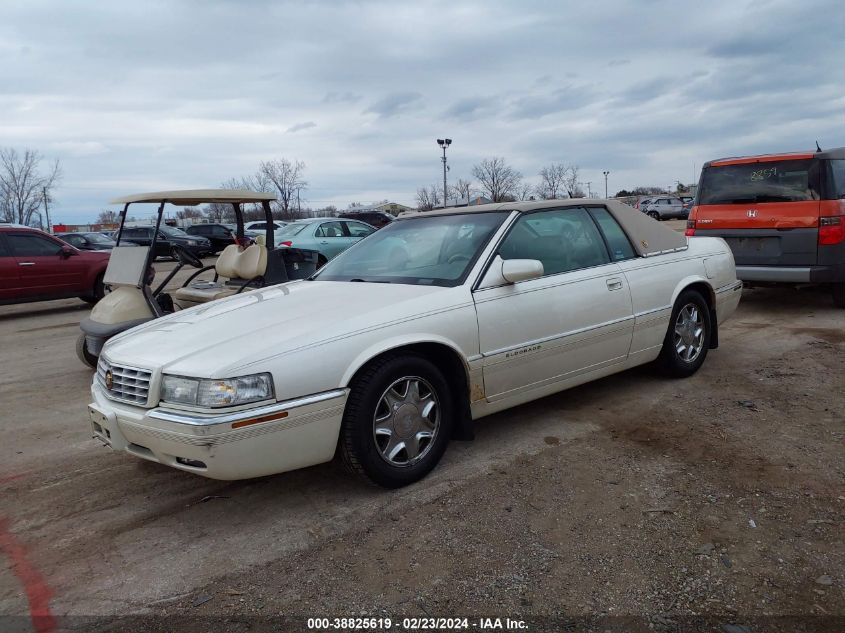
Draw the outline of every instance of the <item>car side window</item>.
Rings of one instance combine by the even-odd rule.
[[[613,216],[605,208],[593,208],[589,211],[599,225],[609,248],[613,262],[633,258],[635,254],[634,250],[626,234]]]
[[[544,275],[552,275],[609,263],[607,250],[595,224],[585,208],[567,208],[523,215],[514,226],[499,248],[499,255],[504,259],[535,259],[541,261],[544,267]]]
[[[327,222],[320,225],[315,232],[315,237],[334,238],[344,237],[343,228],[340,222]]]
[[[349,235],[353,237],[365,237],[373,232],[372,228],[363,224],[353,221],[345,222],[349,232]]]
[[[80,247],[84,247],[86,243],[86,239],[81,236],[76,235],[70,236],[64,238],[66,242],[78,248]]]
[[[15,255],[19,257],[46,256],[56,255],[63,249],[61,245],[47,238],[32,234],[20,234],[8,233],[7,238]]]
[[[6,246],[4,238],[2,234],[0,234],[0,257],[4,257],[11,256],[11,254]]]
[[[260,222],[251,225],[249,230],[257,230],[261,231],[266,230],[267,226],[267,222]]]

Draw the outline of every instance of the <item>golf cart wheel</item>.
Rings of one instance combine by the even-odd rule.
[[[340,456],[348,469],[378,485],[387,488],[398,488],[422,479],[437,465],[447,448],[454,419],[452,399],[448,383],[437,367],[427,359],[413,354],[382,357],[365,367],[353,380],[342,423],[339,442]]]
[[[96,369],[99,357],[89,352],[87,345],[86,336],[84,333],[80,333],[76,342],[76,352],[79,359],[85,364],[92,368]]]

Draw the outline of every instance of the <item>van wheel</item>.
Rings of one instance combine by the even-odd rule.
[[[341,427],[339,447],[342,460],[349,470],[368,479],[375,484],[388,488],[398,488],[422,479],[437,465],[445,451],[450,438],[454,418],[451,394],[446,380],[435,364],[419,356],[410,354],[385,357],[370,364],[353,380]]]
[[[678,298],[673,309],[670,322],[657,363],[668,376],[680,378],[691,376],[701,367],[708,353],[712,331],[710,313],[707,303],[700,293],[694,290],[685,290]]]
[[[831,289],[834,305],[839,308],[845,308],[845,282],[840,282],[831,284]]]
[[[76,352],[79,359],[85,364],[94,369],[96,369],[98,361],[98,356],[90,353],[87,347],[86,335],[82,332],[78,337],[76,343]]]

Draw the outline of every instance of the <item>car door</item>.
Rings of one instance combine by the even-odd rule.
[[[625,361],[633,334],[633,319],[630,289],[619,267],[613,260],[595,220],[585,207],[544,210],[522,215],[500,244],[493,265],[508,259],[534,259],[543,262],[543,277],[510,284],[504,283],[477,289],[473,294],[477,312],[485,390],[487,401],[495,401],[542,389]]]
[[[20,292],[20,278],[17,261],[11,252],[5,241],[3,233],[0,233],[0,302],[16,300],[19,296]]]
[[[375,230],[373,227],[365,223],[352,220],[348,220],[343,222],[345,230],[345,236],[348,236],[348,247],[374,232]]]
[[[10,232],[6,234],[7,241],[16,260],[20,277],[21,295],[29,297],[54,296],[71,296],[81,292],[87,266],[76,250],[73,255],[68,256],[63,251],[63,247],[73,248],[49,236],[31,232]]]
[[[343,224],[340,220],[320,223],[314,232],[314,237],[318,245],[318,249],[327,259],[331,259],[347,248],[350,244],[349,236],[345,235]]]

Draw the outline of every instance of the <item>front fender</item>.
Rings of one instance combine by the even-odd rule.
[[[438,344],[450,348],[461,360],[465,373],[469,377],[469,368],[465,354],[460,349],[454,342],[444,337],[428,333],[419,335],[409,334],[398,335],[374,343],[359,353],[347,367],[338,386],[342,388],[347,387],[356,373],[368,362],[378,356],[396,349],[417,344]]]

